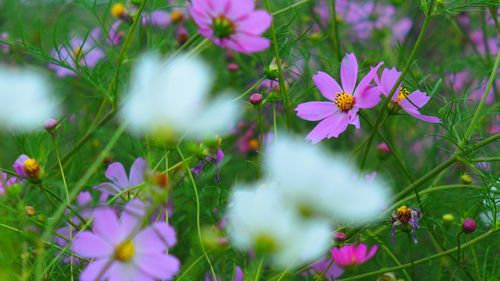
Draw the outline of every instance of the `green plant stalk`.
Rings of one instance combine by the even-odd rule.
[[[330,0],[331,26],[331,32],[330,36],[335,49],[336,56],[338,61],[340,62],[342,58],[341,56],[340,45],[338,30],[337,23],[337,16],[335,4],[336,4],[336,0]]]
[[[364,168],[370,148],[375,136],[381,125],[386,113],[389,104],[392,98],[400,84],[409,71],[410,68],[422,43],[431,19],[431,15],[434,8],[435,0],[431,0],[430,7],[430,13],[426,16],[418,37],[416,42],[411,52],[400,76],[394,85],[382,106],[381,110],[380,110],[373,130],[369,138],[364,151],[363,155],[361,159],[361,169],[365,169]]]
[[[470,138],[470,137],[478,122],[479,116],[480,115],[482,111],[487,98],[491,89],[492,85],[495,80],[498,66],[499,66],[500,60],[500,52],[497,52],[497,53],[494,65],[491,72],[487,86],[480,102],[474,114],[470,124],[464,136],[464,138],[463,143],[467,143]]]
[[[135,16],[133,23],[128,33],[121,50],[119,54],[114,79],[110,85],[110,89],[114,94],[113,108],[117,108],[119,100],[118,87],[120,74],[122,65],[129,47],[130,47],[135,31],[140,21],[142,12],[144,9],[147,0],[142,0],[140,5]]]
[[[286,113],[286,123],[288,130],[290,127],[290,106],[288,98],[285,87],[285,83],[282,70],[282,62],[280,56],[275,27],[274,20],[271,23],[271,29],[272,42],[275,59],[277,65],[279,85],[280,89],[280,93],[283,101]],[[271,9],[270,7],[269,0],[264,0],[265,4],[267,10],[271,13]]]
[[[196,203],[196,216],[197,232],[201,250],[202,250],[204,256],[207,261],[208,265],[209,265],[213,280],[217,280],[216,274],[209,256],[205,248],[201,231],[201,227],[200,212],[201,211],[200,200],[196,183],[190,169],[189,165],[185,162],[185,158],[178,144],[177,146],[177,150],[182,161],[183,161],[183,165],[188,175],[192,185],[195,197]]]
[[[340,279],[337,281],[342,281],[355,280],[362,279],[367,277],[379,275],[388,272],[398,271],[411,266],[411,263],[407,263],[399,266],[389,267],[374,271],[357,275],[352,277]],[[419,259],[414,261],[414,265],[423,263],[454,253],[457,251],[457,247],[454,247],[443,252]],[[496,228],[489,231],[483,234],[468,242],[462,244],[461,249],[469,247],[497,233],[500,229],[500,228]]]
[[[311,0],[302,0],[287,7],[279,10],[272,13],[272,16],[277,16],[287,12],[291,10],[301,6],[308,3],[309,2],[311,2]]]
[[[73,201],[77,196],[80,191],[95,173],[108,153],[114,146],[128,125],[124,124],[117,129],[107,145],[101,152],[94,163],[92,164],[82,177],[75,185],[74,189],[70,192],[70,201]],[[42,240],[49,240],[52,230],[62,217],[67,206],[63,204],[54,212],[52,220],[48,220],[46,229],[44,231],[41,237]],[[35,268],[36,273],[35,280],[42,280],[43,260],[45,255],[45,251],[44,247],[39,247],[38,251],[39,255],[37,257]]]

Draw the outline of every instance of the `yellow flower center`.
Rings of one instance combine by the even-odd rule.
[[[398,103],[402,100],[406,98],[409,94],[409,92],[406,88],[402,87],[401,86],[398,96],[397,101]]]
[[[113,5],[111,9],[111,13],[114,17],[118,18],[122,16],[126,13],[126,9],[124,5],[120,3],[117,3]]]
[[[25,160],[23,164],[24,164],[24,169],[27,175],[31,177],[36,177],[38,174],[40,170],[40,166],[36,160],[30,158],[30,159]]]
[[[336,98],[335,103],[342,112],[346,112],[353,108],[354,104],[355,101],[353,96],[351,94],[343,92],[339,92],[336,94]]]
[[[116,247],[114,255],[116,259],[122,262],[126,262],[130,261],[133,257],[135,252],[135,247],[132,241],[128,240],[127,240]]]
[[[214,36],[221,39],[227,38],[231,36],[235,31],[235,27],[233,22],[223,16],[220,16],[215,18],[214,17],[212,25]]]
[[[172,11],[170,15],[172,22],[177,23],[181,22],[183,19],[183,13],[181,11],[175,10],[177,11]]]
[[[397,214],[399,221],[403,222],[404,223],[409,223],[409,222],[411,218],[411,209],[404,205],[397,209]]]
[[[265,234],[261,234],[256,237],[255,242],[255,248],[256,252],[261,254],[266,253],[271,253],[275,252],[278,248],[278,244],[275,240],[274,238],[269,235]]]

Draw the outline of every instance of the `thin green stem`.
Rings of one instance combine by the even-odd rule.
[[[274,19],[271,24],[271,32],[273,49],[278,73],[278,79],[281,97],[284,104],[285,111],[286,117],[286,123],[288,130],[290,127],[290,106],[285,86],[285,81],[283,75],[282,63],[279,51],[279,46],[276,33]],[[268,0],[264,0],[266,8],[271,13],[271,8]]]
[[[330,4],[331,22],[331,26],[330,37],[334,46],[336,55],[338,61],[341,61],[341,57],[340,44],[338,32],[337,21],[336,4],[336,0],[330,0]]]
[[[494,65],[491,72],[487,86],[480,102],[474,114],[470,124],[464,136],[464,138],[463,142],[467,143],[469,139],[478,122],[479,115],[481,114],[483,108],[490,91],[494,81],[495,81],[497,74],[497,69],[499,65],[500,61],[500,52],[497,52],[497,53]]]
[[[217,280],[216,274],[209,256],[205,248],[201,231],[201,223],[200,214],[201,210],[199,194],[198,193],[198,189],[190,168],[186,161],[185,163],[185,158],[178,144],[177,146],[177,150],[182,161],[183,161],[183,165],[188,175],[192,185],[195,197],[196,203],[196,218],[197,232],[201,250],[207,261],[208,265],[209,265],[213,280]]]
[[[422,43],[426,33],[429,24],[431,19],[431,15],[434,7],[435,0],[431,0],[430,7],[430,12],[426,17],[423,24],[416,42],[410,54],[401,74],[392,88],[389,94],[385,100],[379,113],[373,130],[371,134],[365,147],[365,149],[361,159],[361,169],[364,169],[369,151],[372,143],[377,132],[380,128],[382,121],[385,117],[388,106],[391,101],[393,96],[401,83],[409,71],[412,65],[418,51]]]
[[[308,3],[309,2],[313,1],[311,0],[302,0],[287,7],[279,10],[272,13],[272,16],[277,16],[287,12],[303,5]]]

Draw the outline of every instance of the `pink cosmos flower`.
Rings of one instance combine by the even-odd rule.
[[[17,179],[16,177],[11,177],[9,178],[7,174],[4,172],[0,172],[0,195],[2,195],[8,190],[6,189],[16,183]]]
[[[347,244],[341,247],[336,247],[332,248],[331,253],[333,259],[336,264],[342,267],[345,267],[361,265],[369,260],[376,254],[378,247],[377,245],[372,246],[372,248],[368,251],[367,244],[361,243],[357,245]]]
[[[72,250],[78,255],[92,260],[80,275],[80,281],[94,281],[115,280],[126,281],[139,280],[143,281],[166,280],[171,280],[179,270],[180,266],[179,259],[165,252],[176,244],[176,234],[174,229],[165,222],[155,223],[141,230],[141,225],[145,212],[145,206],[136,198],[127,204],[119,219],[112,208],[100,208],[95,210],[92,231],[83,231],[77,234],[72,245]]]
[[[137,158],[134,162],[130,169],[130,174],[128,177],[123,165],[119,162],[115,162],[109,165],[105,173],[106,178],[108,178],[111,182],[102,183],[94,187],[102,192],[107,193],[112,195],[116,195],[132,187],[140,185],[144,182],[144,173],[147,167],[146,161],[142,158]]]
[[[398,87],[396,91],[392,98],[392,102],[397,105],[409,114],[416,118],[426,122],[433,123],[441,123],[441,119],[431,116],[423,115],[418,111],[431,99],[423,92],[416,90],[411,93],[401,84]],[[382,73],[380,81],[378,81],[378,76],[376,79],[381,88],[382,92],[385,96],[389,95],[391,90],[399,78],[401,74],[395,67],[390,69],[384,69]]]
[[[107,38],[106,39],[106,43],[111,46],[118,46],[123,38],[123,32],[119,30],[122,22],[120,20],[116,20],[118,21],[113,22],[108,32]]]
[[[482,30],[475,30],[470,33],[470,36],[471,40],[475,45],[477,49],[481,55],[491,55],[493,56],[498,52],[500,44],[500,36],[493,37],[484,39],[484,34]]]
[[[473,82],[472,91],[468,98],[470,100],[476,102],[480,102],[485,92],[487,87],[488,79],[483,79],[483,80],[479,82],[475,81]],[[491,104],[495,101],[495,97],[494,88],[496,88],[492,86],[485,101],[485,104]],[[496,79],[495,82],[497,88],[500,88],[500,79]]]
[[[255,0],[193,0],[190,10],[191,15],[199,28],[199,33],[221,47],[231,49],[235,51],[247,54],[262,51],[268,48],[270,44],[269,40],[261,36],[270,26],[272,19],[271,15],[263,10],[255,10]]]
[[[350,123],[359,129],[360,127],[358,112],[361,109],[371,108],[377,105],[380,100],[380,88],[370,84],[376,75],[378,69],[383,63],[371,68],[368,74],[356,85],[358,74],[358,64],[355,55],[351,53],[346,55],[341,63],[340,72],[342,87],[329,75],[321,71],[313,76],[313,80],[322,95],[330,101],[325,102],[323,101],[317,101],[300,104],[296,107],[297,116],[305,120],[312,121],[321,121],[305,138],[315,144],[326,138],[337,137],[346,130]]]
[[[74,70],[82,66],[93,68],[105,56],[104,51],[97,47],[97,40],[99,39],[101,32],[99,28],[95,28],[86,39],[78,37],[71,40],[69,46],[65,46],[63,45],[52,51],[52,57],[56,60],[66,64],[67,66],[56,64],[49,64],[49,68],[55,71],[57,76],[61,77],[68,76],[74,76],[78,74]]]

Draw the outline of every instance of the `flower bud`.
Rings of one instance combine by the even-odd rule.
[[[382,142],[377,145],[377,149],[379,154],[379,156],[383,157],[391,154],[391,151],[389,147],[386,143]]]
[[[181,23],[184,17],[182,11],[178,10],[175,10],[170,13],[171,21],[175,23]]]
[[[25,206],[25,213],[29,216],[34,216],[36,213],[36,211],[34,207],[30,206]]]
[[[235,72],[239,70],[239,65],[235,63],[230,63],[227,65],[227,69],[232,72]]]
[[[444,223],[448,225],[452,223],[455,219],[455,217],[451,214],[447,213],[449,214],[444,214],[442,217],[443,223]]]
[[[251,104],[257,106],[255,105],[260,105],[262,102],[263,98],[261,94],[259,93],[255,93],[250,96],[249,100]]]
[[[51,132],[57,127],[58,123],[59,122],[55,119],[51,118],[47,120],[46,120],[44,124],[44,129],[50,132]]]
[[[471,176],[467,174],[463,174],[460,178],[461,183],[466,185],[470,185],[473,181],[473,180]]]
[[[475,231],[477,227],[476,221],[474,219],[470,218],[466,218],[463,223],[462,226],[462,231],[465,233],[471,233]]]
[[[335,235],[335,241],[340,243],[344,242],[347,238],[347,235],[343,232],[337,232]]]
[[[120,19],[125,22],[130,23],[134,22],[133,21],[132,17],[131,17],[126,8],[122,3],[115,3],[111,8],[111,12],[112,16]]]

